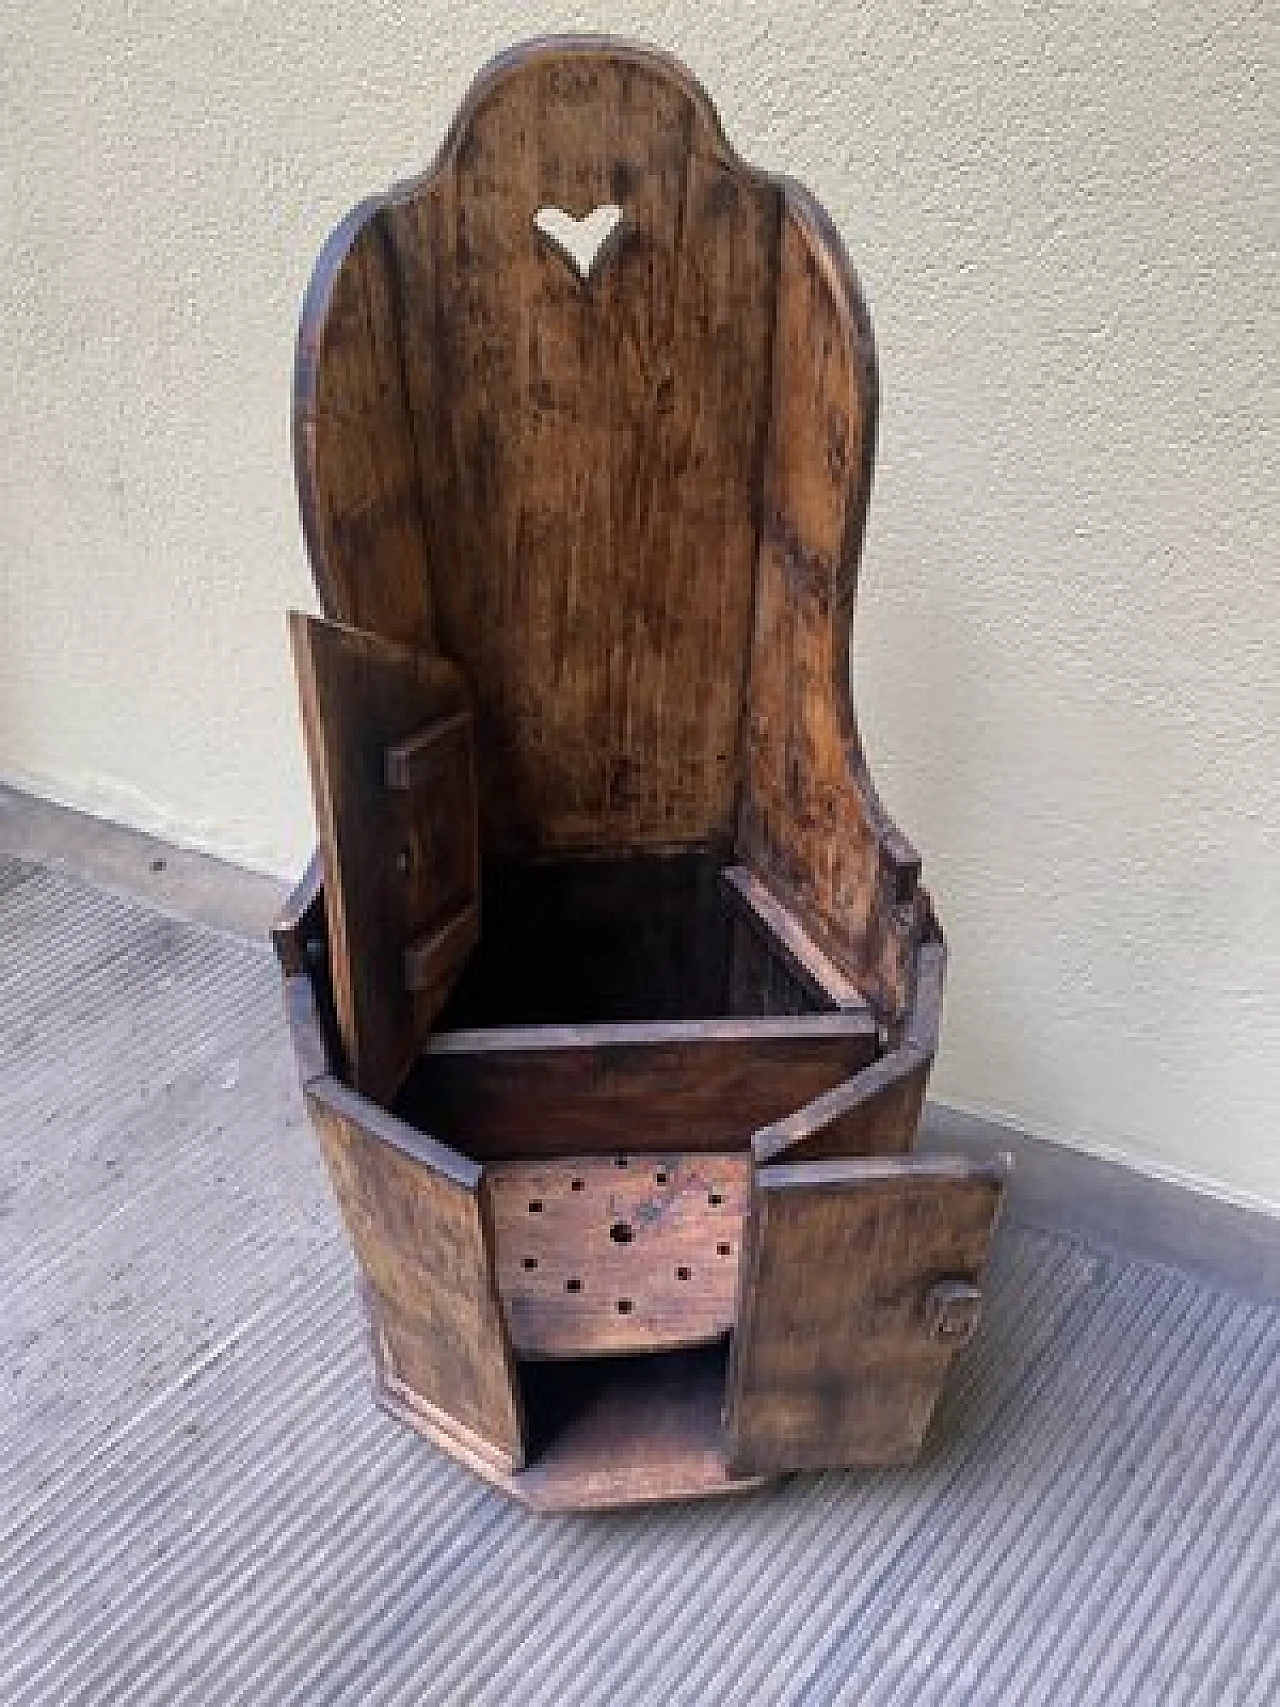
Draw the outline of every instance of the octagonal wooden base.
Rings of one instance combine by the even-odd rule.
[[[977,1325],[978,1281],[1004,1188],[1001,1165],[910,1154],[937,1028],[943,959],[940,941],[920,944],[909,1011],[891,1032],[841,983],[827,982],[820,954],[709,848],[689,854],[575,862],[499,874],[488,906],[489,935],[389,1108],[347,1085],[337,1065],[318,892],[278,939],[306,1098],[359,1266],[381,1405],[494,1486],[536,1511],[598,1510],[745,1491],[795,1469],[903,1464],[916,1455],[948,1365]],[[646,921],[642,952],[626,933],[632,918]]]

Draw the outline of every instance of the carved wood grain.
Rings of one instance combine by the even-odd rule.
[[[875,446],[877,383],[870,327],[857,279],[828,219],[799,185],[752,170],[733,154],[707,96],[666,56],[607,38],[555,37],[502,54],[477,78],[431,170],[356,209],[325,246],[304,308],[295,393],[296,468],[309,547],[327,613],[420,645],[437,642],[464,665],[478,695],[485,845],[499,851],[680,843],[736,828],[740,854],[892,1024],[903,1011],[927,905],[915,895],[918,858],[881,809],[862,757],[848,684],[848,636]],[[625,218],[585,281],[534,228],[537,210],[551,204],[579,217],[616,202]]]
[[[479,698],[486,845],[495,851],[676,843],[731,830],[737,779],[741,689],[751,617],[759,459],[765,433],[778,208],[777,187],[733,156],[706,96],[668,60],[622,44],[559,40],[508,55],[475,83],[432,171],[364,206],[331,240],[305,310],[295,409],[304,518],[326,612],[367,625],[383,610],[387,632],[423,644],[434,620],[441,648],[464,665]],[[586,283],[555,254],[533,225],[539,207],[553,203],[576,215],[616,201],[626,223]]]

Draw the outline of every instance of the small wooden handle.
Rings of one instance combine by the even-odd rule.
[[[443,969],[453,970],[459,968],[479,939],[479,907],[473,903],[464,906],[440,926],[414,940],[403,952],[402,967],[405,989],[413,995],[429,991],[440,983]]]
[[[388,788],[399,791],[409,791],[437,778],[439,773],[439,754],[441,746],[463,734],[470,736],[471,714],[465,709],[438,721],[420,733],[387,748],[384,761],[385,782]]]
[[[981,1318],[982,1296],[980,1289],[968,1282],[957,1280],[944,1280],[933,1285],[925,1298],[925,1324],[930,1337],[955,1348],[968,1344],[976,1332]]]

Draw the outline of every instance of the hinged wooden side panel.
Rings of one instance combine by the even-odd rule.
[[[523,1418],[513,1358],[496,1287],[491,1216],[481,1167],[367,1103],[329,1076],[307,1087],[308,1108],[320,1137],[333,1186],[358,1261],[382,1397],[402,1417],[433,1437],[446,1436],[453,1447],[483,1467],[512,1471],[524,1464]]]
[[[758,1169],[740,1271],[738,1314],[728,1385],[726,1436],[730,1468],[743,1473],[905,1463],[916,1456],[950,1361],[976,1329],[980,1299],[978,1285],[1003,1195],[1006,1163],[915,1156],[771,1166]]]
[[[465,682],[458,668],[440,656],[418,653],[370,634],[294,613],[290,622],[325,877],[335,1007],[350,1082],[377,1102],[389,1102],[403,1080],[479,933],[479,860],[474,735]]]

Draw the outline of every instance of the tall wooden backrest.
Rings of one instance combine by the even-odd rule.
[[[313,404],[316,460],[348,455],[350,384],[364,368],[377,433],[358,450],[383,465],[358,469],[375,501],[355,518],[350,495],[316,518],[331,610],[404,638],[435,640],[465,667],[478,701],[486,846],[565,848],[684,842],[731,829],[752,597],[757,489],[768,401],[779,192],[733,159],[705,96],[657,56],[597,50],[509,58],[474,87],[433,171],[372,209],[333,278]],[[582,215],[616,204],[624,219],[588,280],[534,222],[544,207]]]
[[[803,190],[745,167],[728,146],[709,100],[684,70],[660,54],[608,40],[557,38],[511,51],[481,73],[429,173],[355,209],[326,245],[304,305],[295,396],[296,467],[308,546],[326,615],[459,662],[474,695],[485,854],[656,846],[725,836],[835,960],[888,1011],[902,1011],[909,957],[928,908],[915,891],[916,858],[880,812],[861,760],[848,685],[848,628],[874,449],[875,364],[862,300],[837,238]],[[542,226],[552,208],[580,218],[612,206],[622,219],[585,274]]]

